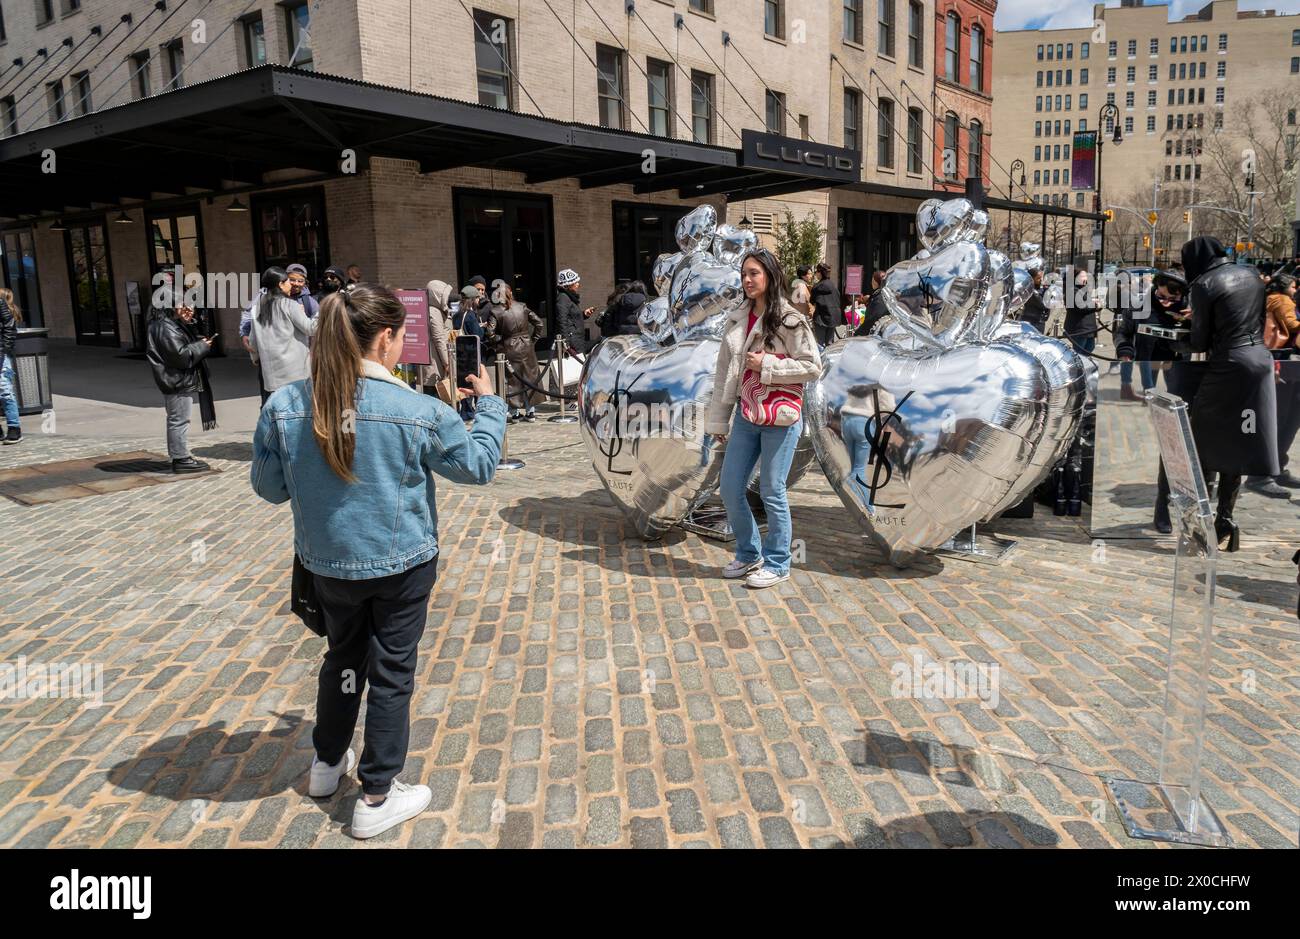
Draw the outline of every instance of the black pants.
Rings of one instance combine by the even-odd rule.
[[[409,739],[409,707],[417,661],[417,649],[425,627],[429,597],[436,579],[437,556],[401,574],[366,580],[347,580],[316,576],[316,587],[329,645],[318,677],[317,720],[312,739],[319,759],[333,766],[344,756],[354,733],[363,691],[369,681],[363,750],[357,771],[365,794],[384,796],[405,763]]]
[[[835,330],[835,325],[823,325],[814,323],[814,332],[817,343],[821,346],[828,346],[836,341]]]
[[[1228,519],[1232,518],[1242,481],[1241,475],[1231,476],[1215,473],[1217,472],[1202,468],[1207,487],[1214,485],[1217,476],[1218,482],[1216,515]],[[1169,520],[1168,507],[1168,500],[1170,489],[1162,458],[1158,466],[1157,494],[1155,514],[1155,518]]]

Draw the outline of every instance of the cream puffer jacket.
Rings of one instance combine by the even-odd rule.
[[[764,350],[762,321],[756,321],[753,330],[746,334],[751,304],[745,303],[728,315],[716,366],[714,387],[704,430],[706,434],[721,435],[730,434],[732,416],[737,402],[746,355],[750,351],[764,351],[760,380],[764,385],[791,384],[801,385],[818,377],[822,368],[821,358],[809,319],[796,311],[792,305],[782,298],[782,326],[773,339],[773,349]]]

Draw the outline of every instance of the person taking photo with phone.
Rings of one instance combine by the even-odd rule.
[[[350,747],[364,691],[367,695],[364,741],[358,771],[362,791],[353,808],[350,835],[359,839],[371,838],[421,813],[432,799],[429,787],[398,782],[408,752],[410,707],[420,646],[440,551],[435,475],[466,485],[486,485],[495,477],[505,426],[505,405],[482,366],[460,391],[479,398],[473,430],[467,430],[454,410],[437,398],[418,393],[391,374],[402,353],[406,310],[387,288],[362,284],[324,298],[308,378],[283,385],[264,406],[255,435],[250,484],[260,497],[274,504],[291,503],[296,555],[312,578],[329,648],[319,670],[313,762],[309,772],[308,795],[329,797],[358,762]]]

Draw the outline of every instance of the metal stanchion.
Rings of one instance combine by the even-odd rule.
[[[503,353],[498,353],[495,363],[495,378],[497,391],[509,407],[506,372],[506,359]],[[508,424],[506,430],[503,434],[498,469],[519,469],[524,468],[525,464],[523,460],[511,459],[508,455]]]
[[[558,335],[556,339],[553,348],[551,365],[554,376],[554,388],[557,395],[563,395],[565,388],[563,377],[563,366],[568,344],[563,335]],[[564,397],[559,397],[560,414],[550,417],[549,422],[563,424],[576,423],[579,418],[568,413],[567,401]]]

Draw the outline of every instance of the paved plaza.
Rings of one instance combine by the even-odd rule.
[[[354,775],[327,801],[306,796],[317,666],[324,645],[287,612],[292,530],[289,508],[259,501],[248,486],[251,437],[244,429],[192,435],[195,453],[222,473],[29,508],[1,499],[0,662],[102,664],[103,706],[68,697],[0,701],[0,846],[192,847],[1156,847],[1128,839],[1102,785],[1102,776],[1156,777],[1173,543],[1141,530],[1148,424],[1143,404],[1124,403],[1106,386],[1099,421],[1098,488],[1114,519],[1095,541],[1080,521],[1049,514],[997,524],[1019,547],[999,567],[943,558],[899,572],[868,550],[816,465],[791,493],[797,560],[791,581],[759,593],[718,576],[731,555],[725,545],[683,533],[645,544],[627,526],[597,483],[574,425],[516,425],[509,430],[510,451],[528,464],[479,489],[438,481],[442,553],[413,696],[410,753],[402,780],[430,785],[434,802],[423,816],[363,845],[344,834],[359,789]],[[1242,494],[1243,550],[1222,559],[1207,733],[1205,794],[1240,846],[1296,847],[1300,781],[1300,649],[1292,552],[1300,500],[1279,504]],[[0,450],[0,468],[164,447],[161,434],[112,436],[110,423],[47,436],[34,418],[23,445]],[[996,679],[994,695],[927,693],[911,670],[920,663],[971,663]]]

